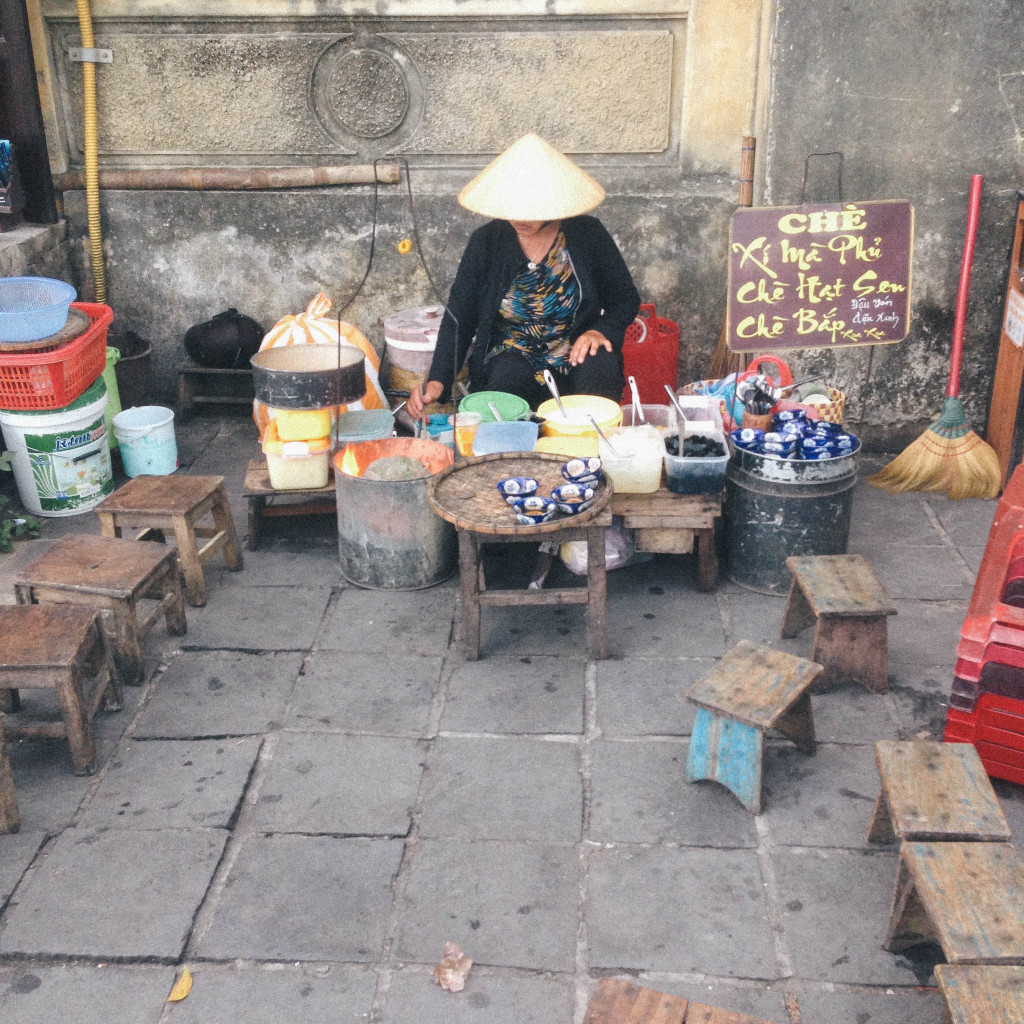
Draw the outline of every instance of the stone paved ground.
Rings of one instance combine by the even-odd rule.
[[[867,847],[864,838],[878,784],[871,750],[875,739],[941,734],[955,642],[995,505],[912,495],[892,499],[862,485],[856,490],[851,549],[866,554],[900,608],[891,625],[891,690],[885,697],[850,688],[813,699],[820,749],[809,759],[781,741],[767,755],[765,812],[755,819],[715,784],[687,785],[682,775],[693,714],[681,695],[736,639],[775,639],[784,603],[723,582],[713,596],[697,592],[689,557],[665,558],[610,575],[610,661],[586,662],[580,609],[484,612],[484,660],[468,664],[458,655],[456,583],[417,593],[374,593],[342,585],[332,527],[295,521],[233,575],[210,563],[208,606],[188,611],[188,635],[175,639],[155,629],[146,640],[147,683],[128,690],[124,711],[97,719],[101,769],[92,778],[75,778],[62,744],[38,741],[10,745],[24,825],[18,835],[0,837],[0,1016],[6,1024],[157,1024],[378,1022],[382,1024],[578,1024],[597,977],[618,975],[775,1022],[923,1024],[940,1018],[930,965],[881,950],[895,868],[894,850]],[[240,528],[246,519],[240,491],[254,431],[246,419],[198,418],[178,430],[182,459],[189,472],[224,474]],[[430,970],[447,938],[457,940],[477,961],[465,992],[451,996],[430,983]],[[98,532],[94,516],[47,521],[43,536],[0,562],[0,600],[11,600],[10,576],[55,537],[72,530]],[[1024,838],[1024,792],[996,783],[1019,845]],[[176,1006],[163,1003],[180,963],[194,971],[193,994]],[[810,632],[781,645],[808,654]]]

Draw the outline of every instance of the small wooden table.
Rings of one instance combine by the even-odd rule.
[[[944,1024],[1020,1024],[1024,1019],[1024,968],[1013,966],[987,966],[938,964],[935,968],[936,979],[945,1002]]]
[[[868,842],[885,843],[895,839],[917,841],[1005,841],[1010,839],[1010,830],[986,771],[974,746],[970,744],[920,741],[880,741],[875,743],[875,758],[882,782],[868,834]]]
[[[522,525],[495,487],[500,479],[518,476],[531,477],[539,482],[538,494],[547,496],[554,487],[564,483],[559,470],[566,460],[562,456],[535,452],[496,454],[461,460],[434,477],[427,493],[433,511],[456,527],[459,551],[463,643],[467,660],[479,659],[480,607],[559,606],[569,604],[587,605],[588,651],[593,661],[607,658],[606,589],[604,531],[613,519],[606,508],[612,487],[605,478],[596,485],[593,504],[584,512],[570,518],[560,515],[541,525]],[[546,589],[486,590],[482,565],[483,546],[488,542],[517,543],[563,542],[582,540],[587,543],[588,571],[586,586]]]
[[[252,368],[227,369],[198,367],[179,369],[176,406],[175,411],[180,423],[186,421],[192,414],[196,405],[219,405],[230,404],[251,405],[255,395]]]
[[[760,814],[764,733],[772,727],[795,742],[799,750],[810,755],[816,750],[809,689],[822,673],[822,666],[745,639],[728,651],[708,676],[692,685],[686,698],[699,707],[689,746],[685,772],[687,781],[715,780],[728,789],[754,814]]]
[[[102,703],[107,710],[120,710],[121,694],[98,610],[62,604],[27,606],[0,606],[0,689],[10,710],[17,710],[19,688],[55,688],[61,711],[61,721],[23,722],[5,717],[5,729],[10,734],[42,736],[67,740],[76,774],[92,774],[95,769],[95,753],[91,721]],[[9,777],[10,770],[3,753],[3,742],[0,736],[0,824],[2,819],[4,767]],[[94,675],[98,677],[92,697],[87,700],[83,692],[83,679]]]
[[[876,578],[869,563],[860,555],[835,555],[831,556],[792,556],[785,560],[793,576],[788,602],[780,633],[781,637],[793,637],[816,620],[811,659],[825,667],[819,688],[828,690],[849,678],[857,681],[872,693],[884,693],[888,691],[887,618],[898,611]]]
[[[717,585],[718,563],[715,540],[715,524],[722,514],[722,494],[686,495],[670,491],[663,485],[658,491],[646,494],[613,494],[609,506],[611,514],[623,516],[625,527],[635,531],[636,549],[641,552],[654,553],[685,554],[696,549],[699,589],[705,592],[713,591]]]
[[[261,543],[264,518],[287,516],[304,516],[318,514],[337,515],[336,489],[332,478],[325,487],[309,490],[287,490],[275,489],[271,485],[265,456],[261,455],[251,459],[248,465],[242,494],[248,499],[248,548],[252,551],[257,550]]]
[[[103,609],[113,618],[113,652],[115,667],[122,681],[128,684],[142,685],[144,675],[140,639],[161,614],[165,616],[168,632],[178,635],[186,633],[186,621],[175,551],[150,543],[82,534],[70,534],[58,540],[42,555],[15,576],[14,584],[18,604],[47,603],[68,603]],[[154,598],[158,603],[150,614],[140,620],[137,602],[144,598]]]
[[[678,997],[620,980],[603,978],[599,980],[584,1017],[584,1024],[766,1024],[766,1022],[741,1014]]]
[[[954,842],[927,843],[907,842],[902,845],[892,907],[884,948],[896,953],[927,940],[940,942],[945,959],[952,964],[1024,964],[1024,859],[1010,843]]]
[[[120,538],[124,527],[142,527],[134,539],[164,541],[166,529],[172,531],[177,543],[177,554],[190,605],[201,606],[206,603],[206,591],[202,565],[218,551],[222,552],[228,569],[236,572],[244,566],[221,476],[156,475],[136,477],[105,498],[96,508],[103,537]],[[199,525],[206,516],[212,517],[213,526]],[[202,537],[207,542],[199,549],[196,537]]]

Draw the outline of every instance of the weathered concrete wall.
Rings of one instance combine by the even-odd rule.
[[[446,292],[474,217],[456,206],[456,191],[488,158],[524,131],[536,129],[575,157],[609,188],[600,214],[618,240],[644,297],[682,326],[681,381],[705,375],[724,314],[727,222],[735,200],[740,135],[758,131],[758,204],[799,203],[806,155],[839,150],[844,154],[842,199],[907,198],[917,208],[913,324],[906,342],[876,350],[870,384],[864,388],[868,350],[814,351],[793,358],[802,368],[821,369],[847,392],[853,420],[866,396],[866,433],[879,444],[901,445],[935,416],[944,391],[969,177],[976,170],[987,176],[973,283],[962,388],[974,425],[983,427],[992,380],[1015,196],[1021,180],[1022,28],[1011,0],[904,5],[872,0],[677,0],[391,0],[369,6],[343,0],[219,0],[215,2],[95,0],[98,42],[115,50],[115,63],[99,67],[101,164],[113,167],[309,164],[360,161],[397,151],[408,158],[423,254],[435,282]],[[155,342],[159,391],[169,397],[186,327],[232,304],[269,325],[323,289],[340,305],[352,294],[366,270],[374,196],[367,186],[284,193],[103,193],[109,299],[124,322]],[[399,256],[395,244],[412,231],[403,185],[380,188],[374,264],[347,316],[380,344],[380,318],[391,311],[436,299],[416,255]],[[45,37],[41,75],[55,165],[81,165],[78,68],[65,57],[78,32],[70,0],[43,0],[36,21]],[[818,161],[811,176],[808,201],[839,198],[829,164]],[[85,231],[84,195],[68,192],[65,211],[76,238]]]
[[[787,0],[779,12],[774,50],[770,148],[765,171],[765,204],[784,205],[800,202],[806,154],[834,151],[843,152],[842,199],[907,198],[916,206],[912,332],[903,344],[877,348],[866,403],[872,434],[888,436],[892,445],[911,438],[939,412],[947,381],[955,300],[966,221],[967,194],[972,173],[985,174],[982,211],[971,286],[961,391],[975,429],[984,427],[992,384],[1018,188],[1024,185],[1024,18],[1019,4],[1006,0],[964,0],[935,4],[903,4],[874,0]],[[842,381],[859,416],[868,350],[849,351],[807,353],[799,362]],[[815,161],[817,194],[808,193],[808,200],[835,199],[834,161]]]

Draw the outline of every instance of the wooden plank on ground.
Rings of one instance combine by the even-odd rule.
[[[950,1024],[1020,1024],[1024,1019],[1024,968],[1013,966],[978,966],[940,964],[935,967],[935,974],[942,994],[945,1000]]]
[[[600,979],[584,1018],[584,1024],[685,1024],[688,1000],[659,992],[616,979]]]

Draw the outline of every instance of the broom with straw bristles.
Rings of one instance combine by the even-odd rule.
[[[885,468],[868,478],[868,483],[890,493],[899,493],[915,490],[946,492],[950,499],[998,497],[1001,484],[1001,475],[997,453],[970,427],[958,395],[970,277],[981,199],[982,175],[973,175],[971,184],[967,227],[956,304],[949,382],[941,415],[925,432]]]

